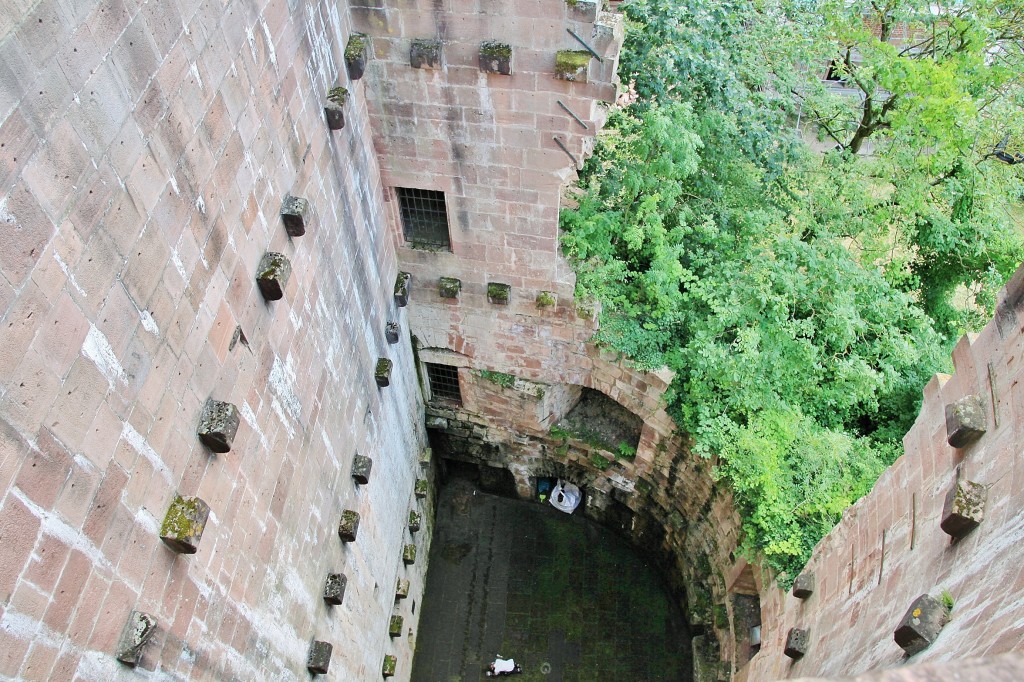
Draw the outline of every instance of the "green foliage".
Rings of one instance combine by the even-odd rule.
[[[924,58],[873,38],[856,6],[847,3],[711,0],[697,4],[664,0],[636,0],[625,5],[629,29],[619,75],[634,83],[640,100],[609,115],[607,130],[582,172],[579,206],[561,215],[563,249],[577,268],[577,300],[602,302],[598,340],[625,353],[641,367],[669,366],[677,374],[668,394],[670,411],[703,456],[717,458],[716,474],[730,483],[743,518],[746,549],[780,572],[795,576],[817,542],[900,452],[900,440],[918,413],[921,388],[935,371],[946,369],[951,342],[990,316],[995,292],[1024,256],[1020,225],[1014,222],[1024,190],[1020,169],[991,159],[993,130],[1023,131],[1020,87],[995,62],[1018,59],[1016,42],[994,56],[984,52],[993,35],[968,18],[950,39],[964,42],[945,57]],[[846,76],[862,88],[862,97],[842,100],[819,86],[820,73],[793,64],[824,64],[851,45]],[[795,131],[798,114],[839,147],[836,151],[814,151]],[[926,20],[922,3],[913,21]],[[886,109],[886,93],[899,95]],[[1005,99],[989,101],[998,87]]]
[[[509,388],[513,387],[516,381],[516,377],[513,375],[500,372],[485,370],[480,370],[476,373],[482,378],[498,385],[504,388]]]

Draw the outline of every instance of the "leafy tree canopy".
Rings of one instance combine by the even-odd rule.
[[[1024,164],[1012,164],[1016,140],[1023,147],[1020,34],[1024,2],[990,2],[936,14],[927,4],[720,0],[634,0],[623,5],[629,24],[619,75],[634,84],[638,101],[613,112],[597,149],[583,170],[578,208],[562,211],[563,247],[578,271],[578,295],[603,301],[600,340],[626,353],[642,367],[670,366],[677,374],[669,395],[670,409],[701,455],[717,457],[744,519],[747,546],[778,571],[795,575],[816,543],[898,454],[899,440],[917,415],[922,385],[947,362],[951,341],[989,317],[996,290],[1024,256],[1019,214]],[[821,81],[830,62],[835,84]]]

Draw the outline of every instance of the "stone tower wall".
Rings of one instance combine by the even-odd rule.
[[[138,664],[160,679],[303,679],[311,639],[332,643],[330,678],[378,679],[385,654],[397,656],[397,679],[408,678],[430,528],[413,535],[406,529],[410,508],[430,514],[429,500],[413,496],[425,436],[406,316],[392,301],[397,264],[364,97],[346,76],[342,53],[350,29],[345,4],[312,0],[26,0],[6,3],[0,15],[0,583],[0,679],[107,680],[133,677],[113,656],[119,636],[133,609],[152,615],[157,627]],[[211,511],[196,554],[175,554],[159,540],[161,524],[175,493],[204,499]],[[196,439],[201,407],[209,396],[236,405],[242,420],[229,453],[213,454]],[[285,254],[293,269],[281,300],[265,303],[255,283],[258,263],[267,249]],[[344,130],[329,132],[323,113],[326,91],[337,83],[351,87]],[[287,193],[309,200],[305,236],[288,237],[278,212]],[[328,572],[346,573],[348,583],[343,605],[328,607],[321,597]],[[362,514],[356,542],[342,543],[337,530],[344,508]],[[355,453],[373,458],[369,484],[357,486],[350,474]],[[373,371],[380,356],[394,361],[390,388],[377,389]],[[383,333],[388,319],[401,323],[401,342],[389,346]],[[388,637],[392,613],[406,618],[401,637]],[[405,567],[401,552],[408,543],[418,547],[417,563]],[[396,603],[396,580],[411,579],[410,596]]]

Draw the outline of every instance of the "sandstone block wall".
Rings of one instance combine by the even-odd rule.
[[[132,677],[112,654],[132,609],[151,614],[158,625],[138,665],[174,679],[276,679],[305,677],[306,655],[314,638],[334,644],[329,677],[375,680],[387,653],[398,657],[397,678],[408,677],[425,561],[403,566],[402,545],[415,542],[425,558],[430,529],[411,536],[406,528],[410,508],[430,509],[413,495],[424,435],[406,314],[393,306],[392,289],[397,266],[362,86],[349,83],[341,57],[350,27],[344,4],[311,0],[28,0],[6,4],[0,15],[0,591],[0,678],[106,680]],[[158,537],[165,512],[176,494],[201,497],[211,510],[195,555],[174,554]],[[201,410],[209,396],[236,405],[241,421],[229,453],[213,454],[195,436]],[[264,302],[255,284],[257,264],[268,249],[286,255],[293,267],[281,301]],[[330,134],[322,110],[327,89],[339,83],[351,88],[345,129]],[[305,236],[289,238],[277,213],[289,192],[310,201]],[[347,574],[344,604],[328,608],[321,597],[328,572]],[[336,533],[343,508],[361,513],[358,539],[343,545]],[[358,487],[349,473],[356,452],[373,458],[372,480]],[[390,388],[377,389],[372,372],[379,356],[395,361]],[[404,615],[407,633],[392,640],[387,629],[392,613]],[[403,340],[390,346],[383,335],[387,320],[400,322]],[[411,579],[410,597],[395,604],[397,579]]]
[[[906,453],[883,474],[870,493],[846,512],[842,521],[818,546],[806,570],[814,573],[818,587],[805,602],[768,585],[761,591],[763,647],[738,678],[752,681],[790,677],[839,677],[911,663],[940,662],[1019,651],[1024,647],[1022,595],[1024,580],[1020,547],[1024,532],[1021,445],[1024,441],[1024,413],[1021,400],[1021,353],[1024,348],[1024,268],[1020,269],[1002,293],[996,316],[981,333],[963,338],[953,353],[954,375],[938,375],[926,386],[921,414],[904,440]],[[923,593],[939,598],[945,590],[954,602],[949,621],[932,644],[907,661],[892,635],[913,601]],[[987,499],[981,524],[957,541],[941,529],[946,495],[959,482],[970,481],[984,486]],[[957,449],[947,442],[946,406],[972,395],[982,399],[985,432],[978,441]],[[809,630],[809,650],[797,663],[782,655],[786,634],[792,626]]]

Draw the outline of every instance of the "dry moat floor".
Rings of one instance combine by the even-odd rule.
[[[619,536],[577,515],[570,517],[546,505],[508,499],[475,491],[473,483],[456,478],[441,490],[412,676],[413,682],[474,682],[485,679],[485,665],[498,654],[513,658],[524,667],[524,674],[509,678],[524,682],[612,682],[686,681],[690,679],[690,637],[657,572]]]

